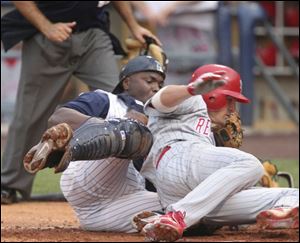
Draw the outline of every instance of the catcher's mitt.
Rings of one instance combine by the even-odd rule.
[[[62,159],[66,150],[66,147],[71,139],[73,135],[73,131],[71,127],[66,123],[61,123],[46,130],[43,135],[40,142],[29,150],[29,152],[24,156],[23,163],[24,167],[28,173],[35,173],[44,168],[48,167],[50,168],[55,167],[55,173],[61,172],[63,167],[65,167]]]
[[[241,120],[239,115],[237,112],[233,112],[226,116],[225,121],[225,125],[224,127],[216,126],[213,128],[214,138],[215,136],[216,145],[219,146],[229,147],[238,148],[242,145],[243,135],[243,131],[241,125]]]
[[[162,66],[165,72],[166,72],[168,61],[167,57],[165,53],[162,48],[158,45],[157,44],[153,38],[145,36],[146,43],[144,44],[143,44],[137,40],[129,38],[125,39],[125,44],[128,51],[127,54],[126,58],[122,60],[124,66],[129,60],[130,60],[140,55],[149,55],[151,56],[158,61]]]

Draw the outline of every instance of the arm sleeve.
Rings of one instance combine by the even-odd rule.
[[[62,107],[73,109],[81,113],[89,116],[98,117],[105,119],[108,113],[109,108],[110,104],[109,99],[107,94],[93,91],[91,92],[84,93],[80,95],[75,99],[62,105]]]

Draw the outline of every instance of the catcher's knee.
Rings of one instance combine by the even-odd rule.
[[[136,159],[140,159],[146,157],[150,150],[152,146],[153,142],[153,138],[151,133],[149,129],[144,125],[134,120],[126,119],[116,119],[108,121],[112,124],[116,125],[120,131],[124,131],[126,137],[124,147],[120,154],[116,157],[123,158],[127,158],[135,160]]]
[[[70,144],[73,160],[94,160],[112,157],[135,159],[143,158],[147,155],[151,148],[153,141],[152,135],[148,128],[136,121],[128,119],[119,119],[103,120],[96,118],[91,118],[84,124],[80,128],[76,130]]]

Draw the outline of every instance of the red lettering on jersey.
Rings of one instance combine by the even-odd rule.
[[[201,117],[200,117],[198,121],[198,123],[196,127],[196,129],[199,133],[200,132],[205,121],[205,119]]]
[[[200,117],[196,126],[196,131],[199,133],[203,134],[207,136],[209,136],[210,126],[210,120],[202,117]]]
[[[210,120],[207,120],[204,132],[204,134],[208,136],[209,134],[210,124]]]

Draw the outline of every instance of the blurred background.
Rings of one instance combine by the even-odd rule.
[[[131,3],[136,17],[142,25],[150,29],[158,36],[169,59],[166,84],[186,84],[195,68],[201,65],[209,63],[217,63],[229,66],[237,70],[241,75],[243,82],[243,94],[252,99],[250,105],[240,107],[241,116],[245,131],[244,143],[241,149],[252,153],[261,158],[275,159],[280,170],[292,171],[298,188],[299,186],[299,22],[299,2],[289,1],[187,1],[132,1]],[[1,45],[1,152],[5,146],[6,136],[12,118],[17,91],[21,62],[21,43],[5,53]],[[130,36],[129,31],[113,8],[108,5],[111,21],[111,30],[121,41],[124,47],[124,40]],[[80,93],[88,89],[79,79],[72,78],[62,98],[62,102],[76,97]],[[1,1],[1,16],[12,9],[14,5],[9,1]],[[59,175],[56,175],[53,180],[49,190],[60,190],[57,183]],[[39,185],[43,176],[37,176],[34,191],[40,193]]]

